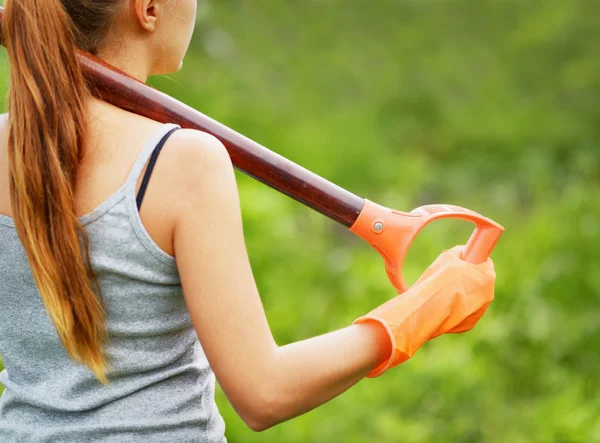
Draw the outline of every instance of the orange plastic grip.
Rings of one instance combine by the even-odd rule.
[[[367,241],[384,259],[387,275],[398,293],[402,293],[408,289],[402,274],[403,263],[410,246],[423,227],[435,220],[447,218],[455,218],[462,219],[475,223],[476,227],[463,252],[463,260],[477,264],[487,260],[504,231],[503,227],[492,220],[466,208],[450,205],[430,205],[419,207],[408,213],[394,210],[378,205],[366,199],[365,204],[359,216],[350,231]]]

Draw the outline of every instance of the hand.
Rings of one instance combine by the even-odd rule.
[[[441,254],[406,293],[399,295],[354,322],[359,323],[370,321],[377,322],[384,326],[392,343],[392,353],[390,357],[371,372],[368,376],[375,377],[382,374],[388,369],[408,360],[427,341],[445,333],[459,333],[472,329],[486,311],[494,296],[495,271],[491,259],[477,265],[466,262],[460,258],[463,247],[456,247]]]

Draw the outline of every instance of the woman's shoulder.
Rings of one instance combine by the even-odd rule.
[[[161,153],[162,166],[177,172],[173,175],[174,185],[181,189],[181,193],[196,192],[200,189],[219,187],[229,181],[234,180],[233,165],[227,149],[216,137],[206,132],[190,129],[182,129],[175,132],[169,140],[170,146],[166,146]]]

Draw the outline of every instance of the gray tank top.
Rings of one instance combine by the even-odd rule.
[[[147,443],[184,442],[223,443],[225,427],[214,400],[215,378],[200,344],[185,303],[175,259],[155,244],[141,222],[136,204],[136,185],[148,159],[159,142],[177,125],[165,124],[154,133],[137,158],[126,183],[92,212],[80,217],[89,237],[92,266],[98,276],[107,313],[107,328],[111,342],[107,349],[112,359],[108,386],[104,387],[85,366],[72,362],[59,338],[37,290],[24,250],[15,230],[12,218],[0,214],[0,352],[6,369],[0,373],[0,382],[6,387],[0,401],[0,442],[95,442],[116,443],[139,442]]]

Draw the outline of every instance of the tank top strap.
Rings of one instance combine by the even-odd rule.
[[[179,125],[172,123],[166,123],[157,129],[143,147],[134,164],[130,172],[126,182],[127,191],[129,194],[134,193],[141,174],[144,168],[155,148],[170,131],[176,128],[180,128]]]

